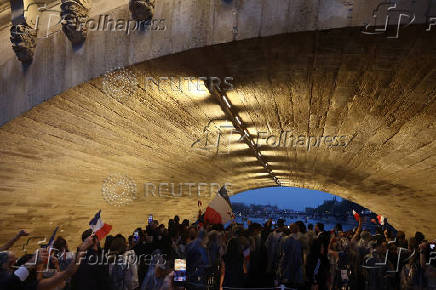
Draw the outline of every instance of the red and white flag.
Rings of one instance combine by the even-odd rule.
[[[384,225],[385,223],[385,217],[381,215],[377,215],[377,219],[380,225]]]
[[[205,223],[212,224],[224,224],[230,221],[234,218],[230,201],[227,192],[227,190],[224,185],[219,191],[214,199],[210,203],[206,209],[204,216]]]
[[[353,211],[353,215],[357,222],[358,221],[359,221],[360,216],[354,209]]]
[[[89,223],[90,228],[97,237],[99,241],[100,240],[102,239],[107,235],[108,235],[112,228],[112,226],[107,224],[103,222],[100,216],[101,210],[100,210]]]

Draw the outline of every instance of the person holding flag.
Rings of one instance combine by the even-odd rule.
[[[222,186],[213,200],[209,203],[203,215],[201,210],[202,202],[198,200],[199,214],[198,220],[193,224],[198,224],[200,229],[197,234],[195,239],[189,243],[186,247],[187,273],[188,281],[194,282],[203,281],[205,280],[205,269],[209,266],[210,262],[206,248],[207,236],[205,229],[207,229],[207,225],[213,225],[224,224],[233,219],[232,207],[228,196],[226,187]]]
[[[13,264],[15,260],[15,255],[11,252],[0,252],[0,289],[7,289],[24,290],[29,289],[48,290],[52,290],[58,287],[62,288],[65,285],[65,281],[75,274],[78,269],[79,265],[76,261],[80,261],[86,251],[93,244],[93,238],[89,237],[79,246],[77,254],[74,258],[73,262],[69,265],[65,271],[55,273],[52,277],[39,280],[32,278],[31,272],[45,265],[49,257],[49,253],[47,248],[38,249],[34,255],[24,255],[17,263],[18,268],[14,270]]]
[[[385,217],[381,215],[377,215],[377,219],[378,223],[382,226],[385,225],[386,219]]]
[[[105,236],[107,236],[112,229],[112,226],[107,224],[102,221],[100,214],[101,214],[101,210],[99,210],[99,211],[89,223],[90,228],[100,242]]]
[[[109,233],[113,226],[104,223],[101,218],[101,209],[88,224],[90,228],[82,233],[82,242],[90,238],[92,239],[92,243],[84,258],[80,260],[80,265],[76,273],[72,278],[71,282],[72,290],[104,290],[111,289],[111,285],[109,275],[108,266],[106,262],[102,261],[103,257],[100,246],[100,240],[104,238]]]
[[[359,222],[360,218],[360,216],[358,212],[356,212],[353,208],[352,213],[353,211],[353,215],[356,221]]]
[[[56,234],[59,228],[59,226],[57,226],[54,231],[49,240],[48,244],[45,246],[49,249],[54,247],[53,246],[55,239]]]
[[[54,243],[56,234],[59,228],[59,226],[57,226],[51,236],[47,245],[42,245],[42,249],[46,249],[48,252],[48,259],[44,262],[46,263],[38,265],[37,270],[37,276],[38,280],[40,280],[52,277],[57,272],[61,272],[58,259],[55,254],[58,250],[54,248]],[[62,288],[54,288],[57,289],[61,289],[66,285],[62,285],[61,284]]]
[[[58,262],[56,257],[53,256],[54,251],[56,251],[58,250],[53,248],[56,234],[59,228],[59,226],[57,226],[51,236],[47,245],[43,245],[42,248],[46,248],[48,251],[50,259],[50,262],[52,262],[56,268],[58,272],[60,271]],[[46,271],[48,272],[50,264],[49,261],[46,266],[48,266],[47,267]]]
[[[224,224],[234,219],[235,218],[233,214],[232,209],[231,203],[225,185],[218,191],[218,192],[215,198],[209,204],[204,214],[204,222],[207,224]]]

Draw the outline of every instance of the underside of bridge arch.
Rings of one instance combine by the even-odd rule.
[[[0,214],[2,236],[6,238],[22,227],[48,235],[55,225],[60,225],[66,239],[77,241],[94,213],[101,208],[104,220],[113,225],[115,232],[127,233],[135,227],[144,225],[147,214],[151,213],[162,222],[175,214],[192,219],[197,215],[197,200],[207,204],[211,197],[184,194],[180,197],[145,195],[144,183],[174,183],[176,187],[181,183],[230,183],[231,194],[254,188],[277,185],[272,176],[277,177],[282,186],[293,186],[326,191],[354,201],[388,217],[393,225],[410,233],[419,230],[434,237],[433,214],[436,208],[435,178],[436,174],[436,76],[435,65],[436,37],[419,26],[406,28],[398,40],[364,35],[354,28],[286,34],[267,38],[246,40],[191,50],[142,63],[110,73],[68,90],[35,107],[0,128]],[[333,146],[332,142],[324,142],[318,146],[273,146],[273,137],[266,142],[265,136],[278,136],[283,131],[299,137],[343,136],[341,146]],[[233,89],[226,92],[231,111],[226,106],[217,90],[208,91],[200,81],[195,88],[183,77],[207,77],[232,78]],[[110,181],[107,177],[112,177],[110,186],[124,188],[137,193],[137,199],[129,204],[116,207],[104,200],[102,190]],[[254,151],[235,131],[226,132],[236,113],[255,142],[259,132],[263,132]],[[204,144],[207,137],[216,140],[217,136],[225,137],[218,147]],[[272,171],[271,175],[255,155],[260,152]],[[174,77],[171,82],[164,77]]]

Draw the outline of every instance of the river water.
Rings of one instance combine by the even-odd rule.
[[[325,231],[333,230],[336,224],[338,223],[342,225],[343,231],[353,230],[351,229],[357,228],[358,224],[357,221],[349,219],[344,221],[345,220],[335,220],[334,218],[322,219],[315,219],[307,218],[309,219],[301,218],[285,218],[285,225],[288,225],[297,221],[300,220],[306,225],[306,227],[310,224],[314,225],[319,222],[324,224]],[[245,229],[248,227],[247,223],[247,219],[254,223],[258,223],[262,225],[266,222],[268,218],[264,218],[248,217],[244,218],[240,217],[236,217],[236,222],[239,224],[243,224]],[[367,230],[374,234],[376,227],[373,223],[363,223],[362,227]],[[277,221],[273,218],[273,222]]]

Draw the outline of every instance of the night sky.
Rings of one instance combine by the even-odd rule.
[[[323,203],[324,201],[333,199],[334,195],[325,192],[301,188],[287,187],[269,187],[265,188],[257,189],[246,191],[231,197],[230,196],[231,202],[242,202],[246,204],[271,205],[275,205],[282,209],[290,209],[302,211],[307,207],[315,207]],[[341,201],[339,197],[336,200]]]

